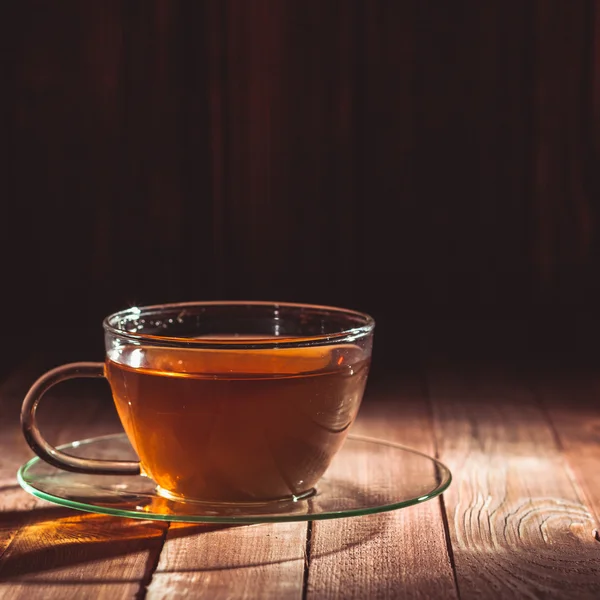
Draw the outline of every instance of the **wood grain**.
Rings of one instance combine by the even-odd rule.
[[[538,310],[538,300],[555,309],[582,303],[594,310],[600,296],[596,275],[600,261],[598,222],[600,99],[600,19],[595,0],[514,2],[462,0],[459,5],[411,0],[356,2],[283,2],[279,0],[176,2],[162,0],[89,2],[24,0],[7,7],[1,36],[6,67],[1,74],[0,116],[3,217],[0,221],[0,248],[6,280],[19,283],[0,298],[3,315],[35,309],[40,285],[50,309],[78,328],[74,314],[92,324],[109,312],[127,305],[199,298],[271,298],[351,305],[394,319],[399,309],[425,317],[433,313]],[[9,319],[4,326],[15,336],[35,326]],[[402,280],[402,294],[389,294],[389,281]],[[25,243],[29,252],[13,253]]]
[[[474,361],[462,365],[431,361],[428,370],[429,391],[434,411],[435,432],[441,459],[452,469],[455,479],[445,498],[460,598],[597,598],[600,587],[600,545],[590,536],[595,522],[570,474],[546,416],[531,393],[509,369],[490,369]]]
[[[600,377],[597,369],[577,370],[564,372],[545,369],[529,375],[532,388],[546,411],[560,447],[565,457],[574,483],[580,490],[580,495],[585,498],[595,517],[595,530],[587,532],[600,540],[596,533],[600,520]]]
[[[189,597],[213,599],[234,598],[302,599],[307,523],[283,523],[219,528],[211,527],[199,528],[196,535],[188,537],[177,537],[177,528],[171,525],[158,565],[148,589],[147,599],[153,600]]]
[[[75,512],[33,498],[16,486],[15,470],[31,456],[18,427],[19,406],[26,390],[43,368],[26,366],[0,385],[0,598],[158,598],[366,598],[583,598],[597,598],[600,590],[599,489],[596,475],[600,461],[599,371],[595,361],[567,373],[545,369],[490,365],[474,359],[467,362],[440,360],[433,351],[426,351],[426,386],[419,382],[417,365],[409,374],[398,373],[392,382],[379,382],[370,389],[353,432],[390,439],[440,457],[452,469],[455,480],[443,498],[386,514],[324,522],[229,527],[158,524]],[[62,384],[40,407],[43,431],[56,443],[114,431],[119,427],[106,384],[100,381]]]
[[[457,598],[452,568],[446,545],[442,509],[439,498],[412,507],[383,514],[352,518],[342,521],[317,521],[312,526],[310,560],[306,598]],[[418,380],[413,375],[395,380],[392,386],[376,389],[365,400],[353,432],[398,442],[432,455],[436,454],[428,403]]]
[[[22,436],[19,425],[19,410],[22,399],[29,386],[43,370],[39,364],[35,368],[27,367],[17,372],[0,387],[0,411],[3,421],[0,430],[0,559],[0,597],[10,599],[39,597],[60,599],[129,598],[135,596],[158,559],[166,525],[78,512],[58,507],[29,495],[17,485],[15,474],[20,465],[33,456]],[[39,412],[42,430],[52,443],[61,443],[116,431],[118,427],[108,389],[88,380],[83,384],[63,384],[42,401]]]
[[[538,227],[532,244],[537,273],[546,283],[558,275],[565,281],[575,280],[580,266],[584,265],[590,254],[594,221],[593,192],[591,185],[595,171],[587,161],[575,160],[575,156],[583,156],[593,142],[589,134],[589,123],[593,117],[590,95],[592,71],[593,26],[591,22],[593,10],[589,2],[581,2],[568,6],[563,3],[550,3],[540,0],[534,3],[534,17],[540,28],[534,42],[533,67],[536,75],[533,79],[534,114],[536,135],[534,151],[534,183],[533,206]],[[570,294],[568,284],[556,291],[562,298]],[[556,37],[555,32],[561,30],[562,36]]]

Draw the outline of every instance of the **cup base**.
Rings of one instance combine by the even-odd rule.
[[[262,506],[282,502],[296,502],[304,500],[316,495],[317,491],[314,487],[300,494],[274,498],[251,501],[237,501],[215,500],[189,498],[169,491],[157,485],[155,489],[157,494],[164,498],[172,501],[214,506],[231,506],[240,507],[245,506],[249,507],[256,506]]]

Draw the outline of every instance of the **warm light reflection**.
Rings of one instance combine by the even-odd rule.
[[[11,528],[21,525],[2,557],[2,582],[6,583],[10,581],[29,584],[43,581],[46,572],[52,573],[51,578],[65,567],[71,574],[76,564],[79,574],[85,573],[86,581],[106,581],[106,571],[94,571],[94,562],[115,560],[140,552],[160,552],[166,530],[171,528],[170,537],[176,538],[219,529],[221,526],[182,523],[169,527],[168,523],[137,519],[128,519],[90,513],[72,513],[65,509],[50,508],[25,511],[15,516],[13,523],[4,522],[4,526]],[[136,580],[129,573],[118,572],[109,576],[117,582]],[[20,521],[26,511],[29,516],[25,521]]]
[[[33,546],[40,544],[40,540],[44,540],[54,546],[72,544],[75,538],[81,543],[100,543],[118,539],[119,541],[160,537],[163,533],[165,524],[141,520],[126,519],[91,513],[85,513],[56,518],[52,518],[32,523],[20,531],[19,538],[25,543],[29,543]]]

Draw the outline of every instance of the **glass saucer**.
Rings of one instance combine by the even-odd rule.
[[[317,486],[316,493],[303,500],[286,500],[260,504],[229,505],[171,500],[157,494],[154,482],[145,476],[116,476],[79,474],[60,470],[35,457],[20,468],[17,475],[20,485],[31,494],[54,503],[83,511],[150,520],[208,523],[251,523],[318,520],[364,515],[407,507],[430,499],[442,493],[451,483],[451,474],[447,467],[435,459],[414,450],[387,441],[350,435]],[[138,460],[124,432],[71,443],[59,448],[77,456],[124,460]]]

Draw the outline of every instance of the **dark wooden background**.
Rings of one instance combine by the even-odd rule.
[[[113,0],[98,2],[21,0],[4,6],[1,28],[3,49],[1,116],[3,145],[0,232],[2,332],[15,348],[35,345],[33,334],[60,324],[67,329],[51,343],[75,343],[70,332],[93,331],[101,348],[100,318],[129,304],[198,299],[277,299],[339,304],[371,312],[379,322],[378,343],[391,346],[409,325],[455,319],[543,321],[539,328],[594,317],[599,305],[600,249],[598,232],[600,173],[600,5],[592,0],[437,1],[415,0],[221,0],[205,1]]]

